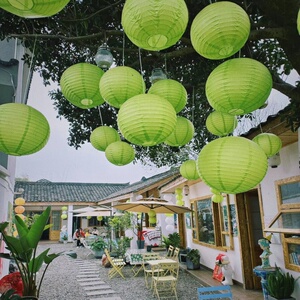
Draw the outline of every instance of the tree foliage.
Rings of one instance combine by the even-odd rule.
[[[52,17],[39,19],[23,19],[1,10],[0,15],[1,21],[0,38],[18,38],[22,40],[25,46],[29,48],[34,55],[34,68],[41,74],[45,85],[49,85],[51,81],[58,82],[64,70],[70,66],[79,62],[94,62],[93,58],[99,45],[107,42],[114,57],[116,64],[130,66],[142,72],[148,89],[150,85],[149,78],[154,67],[160,67],[168,71],[168,77],[179,81],[185,86],[188,92],[188,102],[185,109],[179,114],[191,120],[195,127],[195,139],[187,146],[176,148],[162,144],[154,147],[145,147],[135,146],[136,152],[136,159],[144,163],[154,163],[158,166],[178,164],[189,157],[194,157],[207,142],[215,137],[208,132],[205,127],[205,119],[212,110],[206,99],[204,89],[206,80],[211,71],[224,60],[214,61],[206,59],[197,54],[190,43],[190,27],[193,20],[200,10],[212,2],[208,0],[186,0],[189,12],[189,24],[183,36],[177,44],[165,50],[159,52],[140,50],[123,34],[121,23],[121,13],[125,0],[96,1],[88,0],[71,0],[64,10]],[[287,110],[285,117],[288,126],[295,130],[299,127],[300,95],[299,83],[289,84],[282,80],[282,75],[288,75],[294,68],[300,75],[300,41],[296,23],[300,0],[258,0],[246,1],[238,0],[231,1],[240,5],[249,15],[251,22],[251,32],[247,43],[235,57],[250,57],[262,62],[270,71],[273,77],[273,88],[279,91],[291,99],[290,110]],[[110,125],[117,129],[116,120],[117,110],[106,104],[102,105],[99,112],[98,108],[83,110],[72,105],[66,100],[59,89],[51,91],[50,96],[59,116],[67,119],[69,123],[69,145],[77,148],[89,141],[89,137],[92,130],[101,125],[101,118],[104,125]],[[31,58],[27,55],[24,59],[29,63]]]

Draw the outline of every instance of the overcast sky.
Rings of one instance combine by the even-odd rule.
[[[144,176],[148,178],[154,175],[168,170],[168,168],[156,168],[132,163],[122,167],[116,166],[107,161],[105,154],[106,153],[96,150],[89,142],[77,150],[67,145],[68,129],[68,121],[56,118],[57,113],[54,109],[52,101],[48,95],[49,87],[44,86],[41,79],[38,74],[34,74],[33,79],[27,104],[39,110],[47,119],[51,128],[51,132],[49,140],[46,146],[41,150],[35,154],[19,157],[17,159],[16,177],[26,177],[31,181],[36,181],[40,179],[47,179],[54,182],[87,182],[91,183],[95,182],[102,183],[117,183],[134,182],[138,181]],[[55,87],[49,89],[54,89]]]

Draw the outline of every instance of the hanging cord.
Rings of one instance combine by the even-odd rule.
[[[140,47],[138,51],[139,55],[139,59],[140,67],[140,71],[142,78],[143,82],[144,81],[143,74],[142,59],[141,58],[141,50]]]
[[[192,123],[194,123],[194,118],[195,104],[195,88],[193,85],[192,98]]]
[[[25,104],[25,102],[28,96],[29,92],[29,86],[33,71],[33,61],[35,53],[35,49],[37,40],[37,35],[35,35],[34,45],[33,48],[32,55],[29,68],[29,73],[28,73],[26,82],[25,91],[27,91],[28,92],[24,93],[24,97],[22,102],[20,102]]]
[[[164,56],[165,60],[165,70],[166,76],[168,74],[167,67],[167,59],[166,52]]]
[[[100,106],[98,106],[98,110],[101,123],[101,126],[103,126],[103,120],[101,112]]]
[[[123,30],[123,43],[122,47],[123,45],[122,54],[122,64],[124,67],[125,63],[125,33]]]

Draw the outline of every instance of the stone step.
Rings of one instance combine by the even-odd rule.
[[[91,278],[81,279],[77,279],[78,282],[88,282],[99,281],[99,277],[94,277],[96,278]]]
[[[79,279],[86,278],[99,278],[99,275],[95,274],[89,274],[85,275],[79,275],[75,276]]]
[[[81,286],[89,286],[99,284],[103,284],[106,282],[102,281],[96,281],[98,282],[95,281],[93,282],[83,282],[78,284]]]
[[[104,289],[108,289],[112,288],[108,285],[104,285],[103,283],[103,285],[84,287],[83,289],[86,291],[100,290]]]
[[[85,293],[89,296],[96,296],[100,295],[98,296],[102,295],[113,294],[117,293],[113,290],[102,290],[104,291],[99,290],[97,291],[93,291]]]
[[[92,298],[88,300],[123,300],[119,297],[113,297],[115,296],[111,297],[107,297],[103,298],[105,297],[97,298]]]

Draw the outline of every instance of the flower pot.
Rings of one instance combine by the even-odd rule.
[[[94,250],[94,254],[95,258],[102,258],[103,254],[104,254],[104,250]]]
[[[137,240],[137,243],[138,249],[144,249],[145,245],[145,241],[141,240]]]
[[[200,269],[200,261],[198,264],[194,264],[187,256],[186,259],[186,265],[188,270],[195,270]]]
[[[151,252],[152,250],[152,245],[147,245],[147,252]]]

